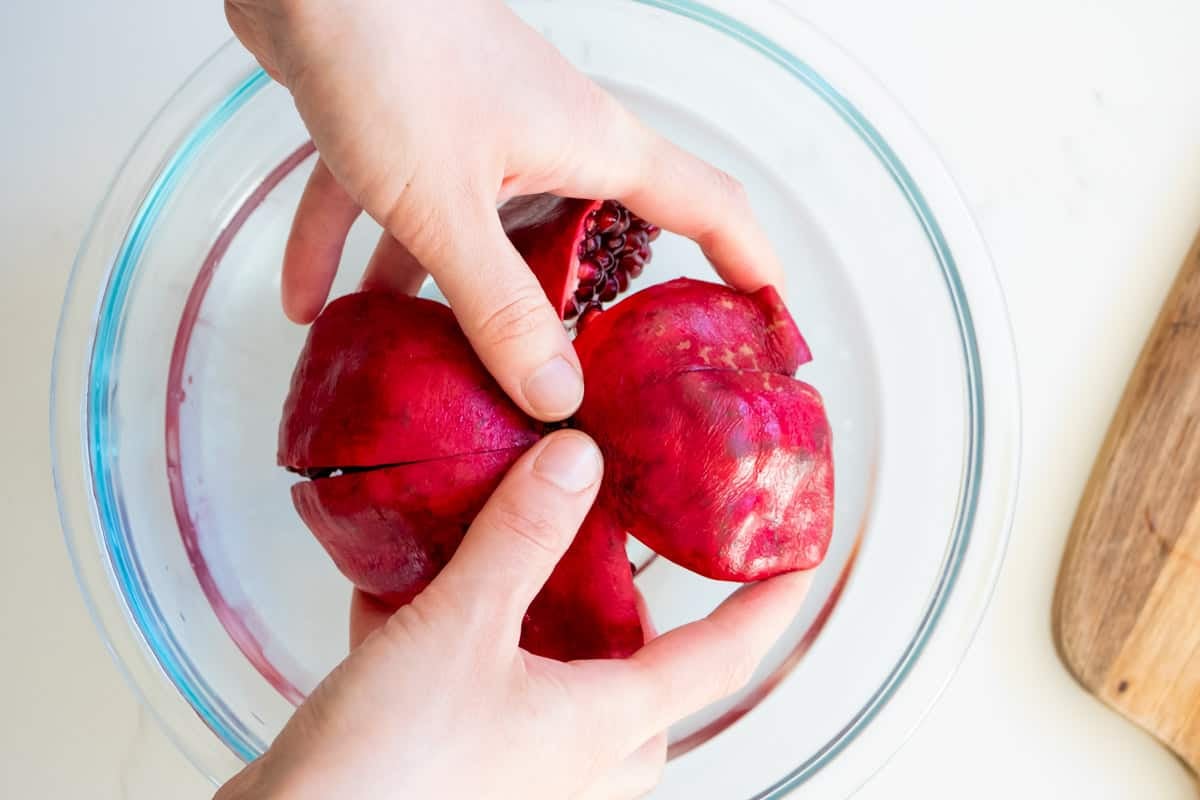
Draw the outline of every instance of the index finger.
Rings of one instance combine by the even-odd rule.
[[[719,274],[730,286],[750,292],[769,284],[783,290],[784,270],[765,232],[757,220],[742,182],[671,142],[644,125],[603,90],[594,87],[591,102],[583,107],[588,114],[573,126],[577,137],[570,162],[557,176],[551,191],[568,196],[618,199],[639,217],[696,241]]]
[[[680,627],[649,641],[642,649],[628,659],[596,665],[607,672],[605,691],[595,693],[603,707],[596,711],[605,716],[615,712],[614,724],[621,724],[636,741],[664,729],[692,713],[745,687],[760,663],[798,613],[811,583],[811,572],[797,572],[742,587],[705,618]]]
[[[765,232],[757,220],[744,186],[739,180],[650,131],[645,131],[643,167],[635,178],[635,184],[618,198],[636,214],[662,227],[695,240],[722,279],[742,291],[754,291],[769,283],[782,291],[784,287],[783,268]]]
[[[424,193],[413,196],[431,198],[423,207],[424,224],[418,236],[398,225],[390,226],[391,232],[433,276],[481,361],[505,391],[527,413],[546,422],[567,418],[578,408],[584,392],[582,372],[576,352],[559,317],[537,279],[506,236],[493,202],[477,195],[455,199]]]

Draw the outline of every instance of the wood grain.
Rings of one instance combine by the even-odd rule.
[[[1096,696],[1158,737],[1200,774],[1200,236],[1183,265],[1129,381],[1077,511],[1058,580],[1052,616],[1055,639],[1061,658],[1080,683]]]

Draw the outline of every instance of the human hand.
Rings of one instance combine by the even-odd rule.
[[[326,301],[348,229],[363,209],[386,229],[367,269],[366,283],[411,291],[429,269],[481,359],[509,395],[529,414],[544,420],[564,419],[577,408],[584,391],[579,364],[565,331],[530,271],[504,235],[496,205],[516,195],[550,192],[566,196],[618,199],[643,219],[696,240],[725,281],[744,291],[782,282],[782,271],[738,182],[652,133],[498,0],[226,0],[227,15],[234,32],[272,76],[290,90],[321,156],[302,197],[285,256],[282,290],[285,311],[295,322],[311,322]]]
[[[267,752],[219,791],[217,800],[265,800],[443,798],[604,799],[638,797],[656,784],[665,760],[665,729],[678,719],[743,687],[768,649],[794,617],[809,583],[807,574],[793,573],[741,588],[709,616],[652,639],[630,659],[560,662],[529,654],[518,647],[522,615],[569,544],[594,499],[601,477],[601,457],[595,445],[581,432],[564,430],[546,437],[518,460],[469,530],[452,561],[411,604],[391,613],[356,594],[351,637],[363,641],[309,696]]]

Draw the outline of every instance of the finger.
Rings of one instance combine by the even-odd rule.
[[[463,608],[469,621],[502,630],[503,637],[516,646],[522,617],[574,537],[596,495],[603,467],[599,450],[587,435],[571,430],[562,430],[544,438],[516,462],[474,521],[453,558],[430,587],[454,599]]]
[[[427,276],[425,269],[409,251],[386,231],[382,235],[368,263],[361,286],[365,290],[383,289],[414,295],[419,292]]]
[[[629,726],[632,719],[634,734],[647,735],[666,728],[680,719],[744,688],[763,658],[797,614],[811,583],[811,572],[785,574],[763,582],[742,587],[705,618],[680,627],[654,638],[625,662],[613,661],[599,668],[608,671],[597,694],[606,700],[597,714],[603,716],[619,715],[611,724]]]
[[[340,261],[346,238],[350,228],[362,211],[336,180],[322,161],[318,160],[302,194],[293,222],[285,250],[282,275],[282,297],[285,314],[296,323],[307,324],[319,314],[327,298]]]
[[[372,597],[355,588],[352,595],[350,609],[349,637],[351,650],[355,649],[372,633],[383,626],[396,610],[384,604]]]
[[[661,780],[667,753],[667,734],[663,732],[651,738],[576,798],[576,800],[620,800],[645,797]]]
[[[769,284],[783,290],[784,272],[778,257],[752,209],[747,192],[741,182],[653,133],[646,144],[645,168],[636,176],[634,186],[619,199],[636,214],[656,224],[694,240],[723,279],[736,288],[750,292]]]
[[[540,284],[504,234],[494,206],[481,201],[474,207],[467,201],[455,209],[425,211],[427,218],[419,236],[406,236],[402,226],[391,232],[404,242],[435,279],[480,358],[508,395],[529,414],[547,422],[565,418],[576,411],[583,395],[583,381],[578,359],[560,318],[552,308]]]
[[[648,642],[659,635],[656,624],[653,619],[647,603],[644,596],[639,588],[635,585],[636,609],[641,625],[644,637],[644,641]]]
[[[636,214],[653,223],[696,241],[724,281],[747,292],[769,284],[783,289],[785,271],[753,211],[743,185],[732,176],[675,145],[642,124],[603,91],[598,101],[588,104],[595,118],[576,121],[572,128],[580,133],[574,157],[556,186],[541,189],[571,196],[619,199]]]

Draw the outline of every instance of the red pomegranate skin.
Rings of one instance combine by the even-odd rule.
[[[607,509],[597,503],[586,517],[577,535],[542,590],[532,603],[524,621],[520,643],[527,651],[564,661],[587,657],[625,657],[641,647],[645,638],[637,607],[638,599],[626,553],[626,534]]]
[[[745,295],[715,284],[681,279],[641,290],[589,322],[575,341],[585,375],[585,397],[575,421],[595,438],[605,455],[606,471],[600,502],[613,509],[620,523],[656,553],[709,578],[738,581],[760,580],[785,572],[813,568],[823,559],[832,534],[833,474],[830,431],[820,394],[812,387],[791,377],[797,366],[810,358],[808,349],[777,294],[770,287]]]
[[[279,464],[298,471],[351,467],[377,467],[530,445],[541,437],[542,425],[525,416],[498,386],[472,350],[448,306],[383,290],[346,295],[331,302],[312,327],[296,366],[279,433]]]
[[[280,431],[279,459],[286,468],[315,477],[292,486],[292,498],[300,516],[340,570],[355,586],[397,609],[412,600],[449,562],[472,522],[511,465],[542,435],[543,426],[523,416],[479,363],[448,308],[432,301],[374,290],[338,298],[314,323],[295,371]],[[599,526],[590,517],[522,621],[522,643],[531,653],[564,660],[626,657],[641,646],[642,636],[634,585],[625,554],[626,533],[611,523]]]
[[[300,482],[292,486],[293,503],[306,525],[312,530],[337,566],[359,588],[396,608],[409,602],[429,584],[451,558],[476,515],[523,449],[510,449],[457,456]]]

